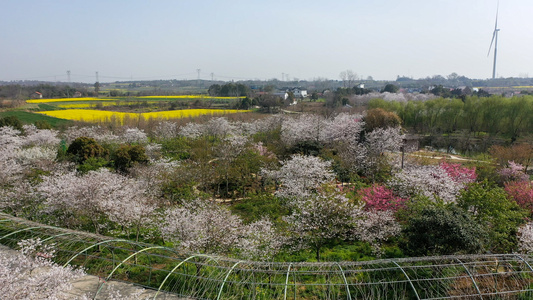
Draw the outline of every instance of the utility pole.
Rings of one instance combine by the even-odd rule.
[[[285,73],[282,73],[282,77],[281,81],[284,81]]]
[[[70,98],[69,91],[71,79],[71,71],[69,70],[67,70],[68,83],[67,88],[67,98]]]
[[[211,81],[214,82],[214,74],[212,71],[211,76]]]

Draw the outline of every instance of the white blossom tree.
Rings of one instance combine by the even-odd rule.
[[[286,146],[291,147],[295,145],[300,142],[307,141],[313,141],[318,142],[321,140],[322,132],[324,129],[324,118],[318,115],[310,114],[302,114],[295,118],[289,118],[283,121],[281,131],[281,140]]]
[[[369,152],[375,155],[381,155],[386,152],[394,152],[399,151],[403,143],[403,139],[404,135],[401,134],[401,127],[388,127],[386,128],[377,128],[372,131],[366,135],[366,141]]]
[[[341,113],[333,118],[324,121],[324,129],[321,133],[321,139],[323,142],[330,143],[334,142],[338,143],[355,144],[359,141],[360,134],[364,127],[364,121],[362,121],[362,115],[354,114]]]
[[[145,182],[132,179],[120,174],[111,172],[107,169],[103,168],[96,171],[91,171],[81,176],[75,172],[57,173],[43,177],[43,181],[37,186],[37,190],[43,195],[48,211],[52,212],[56,211],[62,213],[64,221],[74,226],[81,216],[88,218],[97,234],[109,225],[104,216],[125,227],[134,227],[137,231],[138,238],[140,225],[149,220],[156,207],[152,198],[146,190]]]
[[[533,222],[529,222],[523,226],[518,229],[517,236],[518,234],[519,247],[520,251],[524,252],[529,254],[533,252]]]
[[[342,195],[334,193],[329,192],[323,193],[315,194],[292,201],[293,213],[283,219],[289,224],[289,229],[292,233],[297,245],[310,247],[315,251],[317,261],[320,261],[320,251],[327,242],[334,239],[349,239],[353,230],[353,226],[356,220],[362,212],[362,207],[355,204]]]
[[[375,252],[379,257],[381,254],[381,247],[382,243],[392,236],[394,236],[400,233],[401,227],[394,217],[393,211],[375,210],[365,211],[367,210],[361,212],[360,216],[356,219],[355,234],[359,240],[367,242],[371,244]]]
[[[388,181],[388,185],[395,190],[398,195],[405,198],[419,194],[429,198],[434,201],[439,199],[446,203],[455,203],[460,191],[465,188],[465,183],[455,181],[444,169],[439,166],[429,166],[413,166],[404,169],[395,174],[393,178]]]
[[[287,242],[287,238],[276,230],[273,223],[268,218],[263,218],[255,222],[240,227],[241,237],[236,245],[240,250],[241,256],[249,259],[258,260],[270,260],[274,255],[278,253]]]
[[[197,138],[201,136],[205,133],[205,125],[192,122],[189,122],[184,126],[179,129],[179,135],[183,136],[184,137],[193,139]]]
[[[153,132],[154,136],[158,139],[168,139],[173,138],[178,136],[179,131],[179,127],[177,123],[176,122],[166,121],[160,121],[156,126]]]
[[[233,250],[238,249],[242,257],[263,260],[271,259],[274,254],[278,252],[285,243],[285,239],[276,232],[271,221],[267,219],[263,219],[245,226],[239,217],[233,214],[226,208],[217,204],[200,199],[196,200],[188,203],[181,207],[175,207],[166,211],[162,224],[159,228],[162,236],[167,240],[175,243],[175,247],[182,250],[193,252],[217,254],[228,254]]]
[[[320,158],[312,156],[306,156],[298,154],[292,156],[290,160],[282,162],[282,167],[277,171],[262,170],[264,174],[279,181],[281,186],[276,192],[277,196],[285,198],[304,197],[311,195],[313,191],[316,191],[321,185],[334,179],[334,174],[331,170],[331,163]]]
[[[176,248],[193,252],[222,254],[226,254],[235,246],[239,239],[239,234],[238,229],[241,225],[241,220],[227,209],[221,206],[199,199],[186,204],[182,207],[175,207],[168,210],[165,214],[163,222],[159,228],[163,237],[167,240],[176,243]]]
[[[24,143],[25,146],[37,146],[55,148],[58,146],[61,140],[58,136],[58,131],[49,129],[38,129],[33,125],[24,125],[23,127],[25,132],[25,136]]]
[[[18,244],[22,247],[21,253],[13,251],[4,250],[0,252],[0,292],[2,299],[47,299],[51,300],[60,299],[72,299],[68,292],[72,287],[72,281],[86,275],[81,269],[74,269],[70,266],[64,267],[54,263],[49,259],[54,255],[49,247],[44,247],[40,239],[34,240],[25,240]]]

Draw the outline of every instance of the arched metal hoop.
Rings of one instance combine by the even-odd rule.
[[[396,261],[392,260],[392,264],[393,262],[402,272],[410,284],[414,292],[417,299],[419,300],[421,299],[418,294],[410,278],[405,271]]]
[[[160,285],[156,293],[153,298],[154,300],[157,297],[165,283],[172,273],[176,270],[183,264],[193,258],[200,257],[206,257],[210,260],[212,260],[218,263],[216,259],[209,255],[197,254],[199,255],[193,255],[182,261],[171,270],[164,279],[162,283]]]

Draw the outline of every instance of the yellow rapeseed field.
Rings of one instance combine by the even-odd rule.
[[[126,118],[132,120],[138,119],[140,117],[147,119],[172,119],[192,117],[196,117],[202,115],[215,115],[231,113],[248,112],[244,110],[228,110],[206,109],[197,109],[181,110],[165,111],[145,113],[127,113],[96,110],[84,109],[68,109],[64,110],[44,111],[38,113],[58,118],[70,120],[89,122],[105,122],[114,120],[118,120],[122,121]]]

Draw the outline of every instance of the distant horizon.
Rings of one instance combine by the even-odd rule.
[[[199,80],[203,82],[236,82],[257,81],[270,82],[268,81],[288,82],[286,83],[295,82],[308,82],[329,81],[342,82],[342,79],[320,77],[312,79],[298,79],[298,81],[292,80],[282,80],[278,78],[262,79],[255,78],[241,79],[214,79],[214,80],[202,78],[198,79],[199,78],[160,78],[146,79],[146,77],[141,77],[137,78],[132,78],[120,80],[108,81],[99,81],[100,84],[110,84],[120,82],[131,82],[170,81],[174,80],[179,81],[197,81]],[[76,81],[72,80],[69,82],[65,80],[41,80],[37,78],[44,78],[42,77],[35,77],[35,79],[24,79],[4,80],[0,80],[0,82],[6,83],[29,82],[54,83],[57,84],[93,84],[97,81]],[[516,79],[533,79],[530,77],[498,77],[494,79],[490,78],[472,78],[459,74],[458,74],[461,78],[463,76],[470,80],[477,81],[484,81]],[[371,79],[363,78],[354,79],[355,83],[367,81],[384,82],[397,82],[397,78],[391,80],[385,79],[379,79],[373,78]],[[400,76],[400,78],[408,78],[414,81],[423,80],[432,80],[432,76],[441,76],[448,80],[445,75],[436,74],[436,75],[428,76],[420,78],[415,78],[404,76]]]

